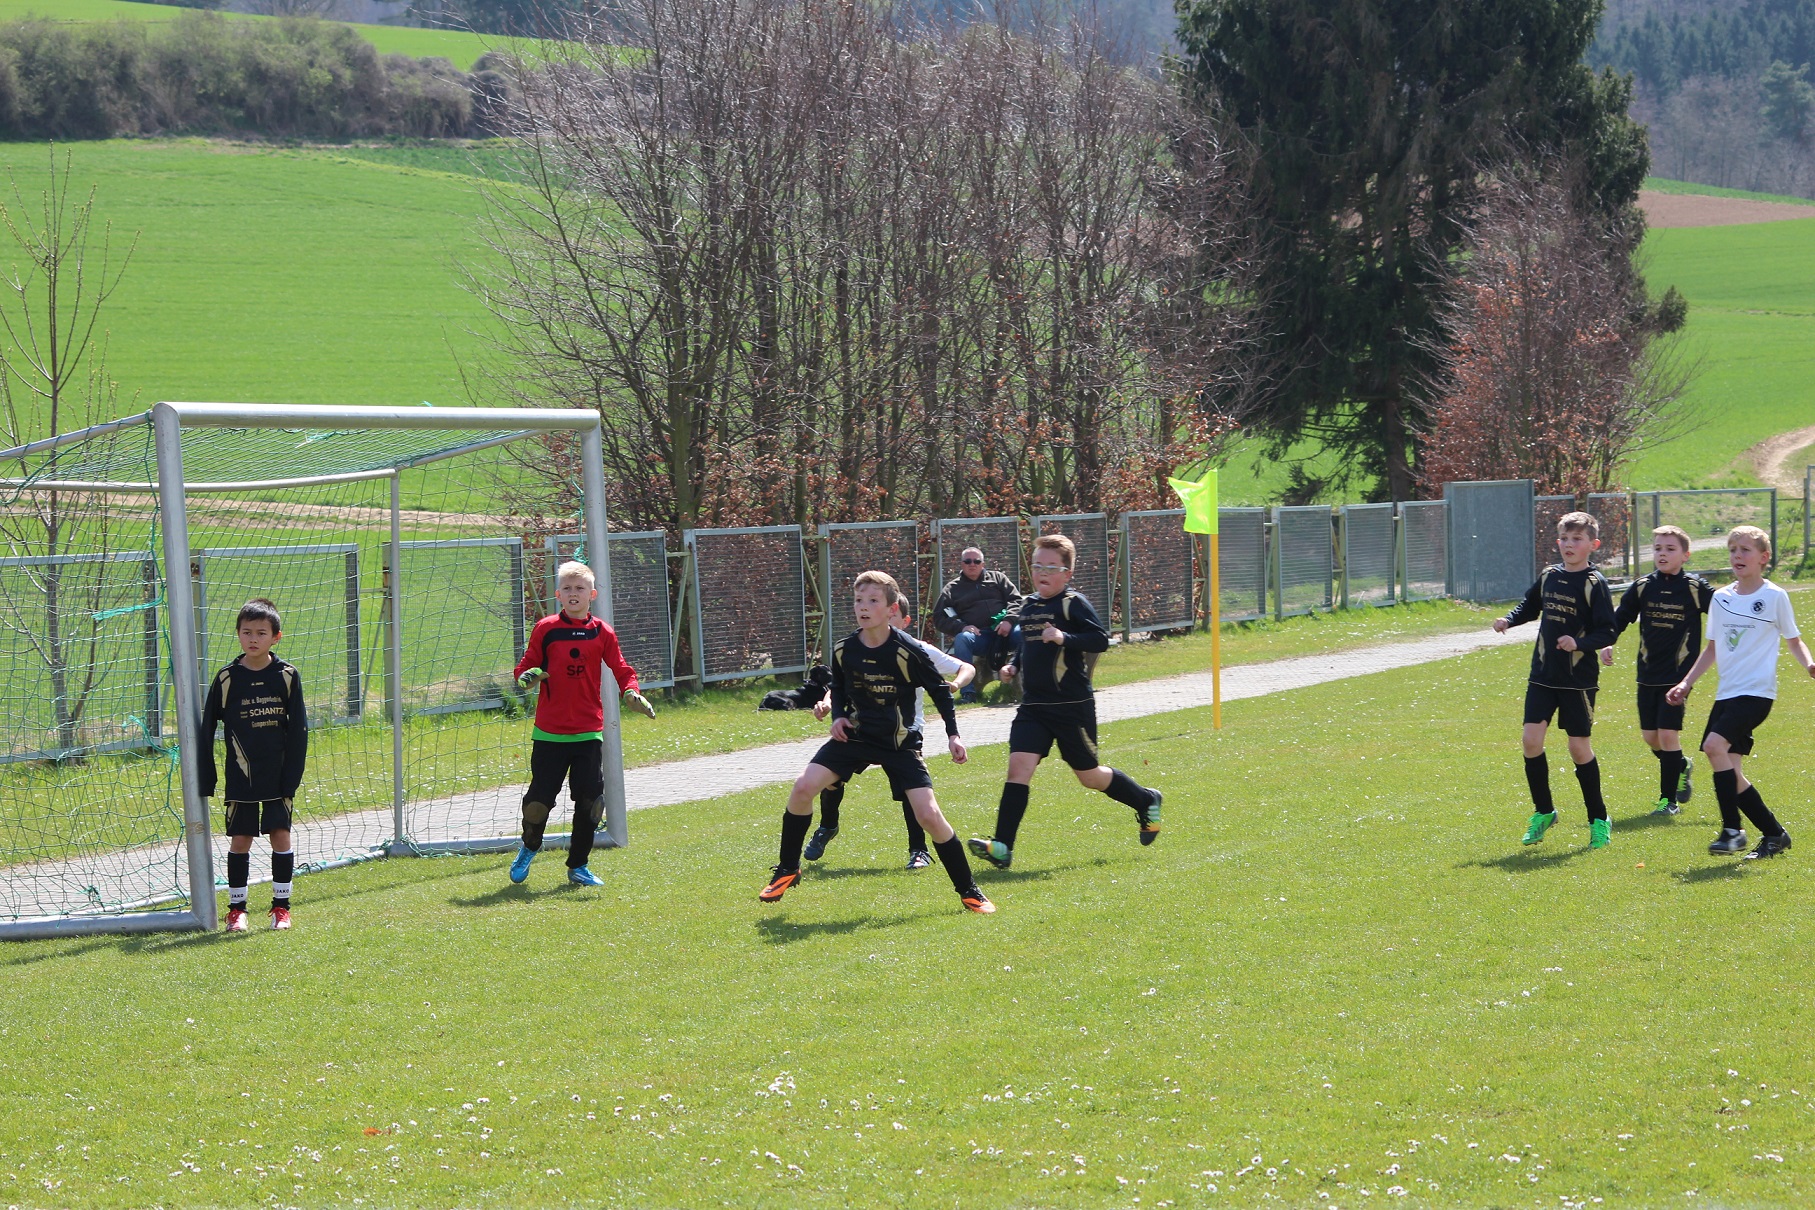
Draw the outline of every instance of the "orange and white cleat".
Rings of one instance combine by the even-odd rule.
[[[997,910],[995,906],[974,883],[971,887],[961,893],[961,901],[965,910],[980,914],[993,914]]]
[[[797,866],[793,868],[779,866],[774,867],[772,879],[759,894],[759,900],[763,902],[775,902],[780,900],[786,892],[800,881],[800,871]]]
[[[230,933],[246,933],[249,929],[248,914],[244,906],[234,906],[229,908],[226,919],[225,930]]]
[[[271,928],[275,931],[285,931],[291,929],[291,913],[288,907],[273,906],[270,911],[271,921]]]

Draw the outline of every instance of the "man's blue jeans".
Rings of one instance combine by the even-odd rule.
[[[985,664],[1000,665],[1011,653],[1015,664],[1019,664],[1024,640],[1018,627],[1013,627],[1007,636],[998,635],[992,628],[975,634],[964,631],[954,636],[951,651],[955,658],[980,667]],[[974,682],[961,693],[963,700],[975,700],[978,695],[978,683]]]

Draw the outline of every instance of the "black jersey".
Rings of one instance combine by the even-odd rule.
[[[1714,590],[1709,582],[1695,573],[1679,572],[1672,576],[1656,571],[1635,580],[1623,594],[1616,611],[1615,638],[1634,622],[1640,622],[1636,680],[1643,685],[1672,686],[1680,682],[1700,653],[1703,629],[1702,616],[1707,613]]]
[[[198,755],[201,797],[211,797],[215,794],[217,777],[214,755],[214,737],[217,725],[224,726],[226,754],[225,801],[250,802],[294,797],[303,775],[307,746],[307,720],[300,678],[294,666],[274,655],[262,670],[248,669],[239,657],[219,671],[206,697]]]
[[[1614,642],[1615,613],[1608,584],[1603,575],[1591,566],[1572,573],[1559,564],[1544,569],[1522,600],[1505,616],[1509,627],[1538,619],[1540,629],[1534,646],[1530,682],[1555,688],[1588,689],[1598,686],[1598,662],[1591,653]],[[1555,642],[1565,634],[1576,640],[1576,651],[1559,651]]]
[[[1109,645],[1109,633],[1086,597],[1068,588],[1050,599],[1031,592],[1023,598],[1010,614],[1021,625],[1024,647],[1020,674],[1023,702],[1034,704],[1054,704],[1092,701],[1093,691],[1085,654],[1105,652]],[[1048,623],[1066,633],[1063,644],[1046,643],[1039,636]]]
[[[888,639],[878,647],[868,647],[856,631],[839,642],[832,652],[832,716],[851,720],[852,737],[889,750],[914,746],[919,734],[915,728],[916,688],[924,688],[944,721],[948,736],[957,736],[958,727],[950,689],[919,645],[902,633],[891,628]]]

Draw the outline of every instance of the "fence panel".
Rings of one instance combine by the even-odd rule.
[[[279,604],[284,627],[281,656],[308,672],[311,727],[362,717],[365,697],[365,663],[362,659],[359,551],[357,543],[311,545],[211,547],[192,554],[199,684],[208,685],[217,670],[239,654],[235,623],[239,609],[251,597],[266,597]]]
[[[1536,529],[1533,481],[1524,479],[1482,482],[1456,482],[1445,484],[1450,564],[1449,591],[1458,598],[1478,602],[1494,602],[1521,598],[1534,579]]]
[[[1638,532],[1636,556],[1640,570],[1651,564],[1651,531],[1661,525],[1676,525],[1689,534],[1691,551],[1687,569],[1701,572],[1723,570],[1728,566],[1726,534],[1738,525],[1755,525],[1772,535],[1776,551],[1776,490],[1768,488],[1651,491],[1635,493]]]
[[[406,713],[441,714],[502,708],[513,687],[511,673],[527,644],[525,566],[522,540],[516,537],[406,541],[399,543],[400,566],[395,572],[404,649],[402,697]],[[433,653],[432,658],[414,658],[417,652]]]
[[[1558,561],[1557,538],[1557,524],[1563,516],[1577,509],[1574,495],[1545,495],[1533,497],[1534,527],[1534,563],[1532,573],[1534,579],[1542,569]]]
[[[1408,602],[1442,598],[1448,591],[1447,504],[1443,501],[1399,502],[1400,537],[1401,600]]]
[[[1264,617],[1267,609],[1267,510],[1263,508],[1219,508],[1219,578],[1220,614],[1222,621],[1236,621]]]
[[[1327,506],[1278,506],[1273,509],[1275,552],[1275,587],[1274,616],[1279,618],[1329,609],[1333,607],[1333,585],[1332,512]]]
[[[1194,562],[1195,536],[1183,531],[1183,509],[1124,512],[1119,519],[1123,569],[1123,634],[1189,627],[1195,623],[1195,585]]]
[[[1112,615],[1113,558],[1108,517],[1102,513],[1039,516],[1033,519],[1036,535],[1062,533],[1071,538],[1077,549],[1071,587],[1087,598],[1107,627]]]
[[[832,637],[847,632],[853,624],[851,609],[852,581],[864,570],[880,570],[892,575],[907,595],[917,624],[921,599],[918,575],[918,523],[910,521],[821,524],[817,529],[822,538],[820,579],[826,625],[821,648],[826,651]]]
[[[1019,517],[936,519],[932,525],[936,555],[936,579],[929,592],[929,599],[960,571],[960,554],[966,547],[975,547],[983,551],[986,569],[1000,570],[1025,590],[1022,562],[1023,551]]]
[[[695,650],[703,682],[804,671],[807,666],[805,577],[801,530],[797,525],[740,528],[687,530],[683,536],[693,560]]]
[[[1397,600],[1397,549],[1394,505],[1388,504],[1346,505],[1340,510],[1342,539],[1342,604],[1345,609],[1357,605],[1391,605]]]
[[[609,617],[625,658],[637,674],[639,686],[648,690],[674,686],[671,589],[665,532],[657,531],[610,533],[608,544],[611,578],[611,607]],[[578,535],[562,535],[546,538],[546,600],[552,603],[555,575],[560,564],[581,554],[584,539]]]
[[[1599,521],[1601,545],[1594,558],[1594,563],[1613,583],[1623,583],[1636,575],[1633,563],[1633,516],[1630,497],[1624,493],[1595,493],[1587,496],[1585,509]]]

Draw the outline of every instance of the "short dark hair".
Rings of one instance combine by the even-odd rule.
[[[281,634],[281,621],[278,609],[273,602],[265,598],[253,598],[242,606],[237,617],[235,630],[249,622],[263,621],[268,623],[274,635]]]

